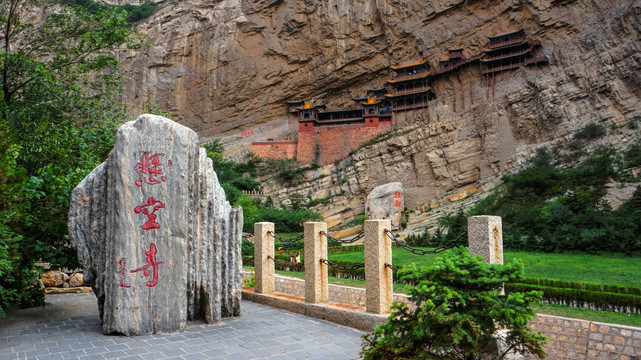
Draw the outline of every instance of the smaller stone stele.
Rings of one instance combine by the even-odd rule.
[[[392,228],[394,230],[398,229],[403,219],[404,201],[404,190],[401,182],[394,182],[378,186],[371,191],[366,200],[365,209],[366,215],[371,219],[390,219]]]
[[[61,271],[57,270],[50,270],[46,272],[41,276],[43,284],[47,287],[58,287],[63,285],[69,278],[67,274]]]
[[[216,323],[223,317],[240,315],[241,279],[241,238],[243,223],[242,209],[230,207],[204,148],[200,148],[197,134],[190,129],[163,117],[152,115],[140,115],[137,120],[121,125],[116,137],[116,143],[107,160],[86,177],[72,192],[68,226],[71,243],[76,247],[80,261],[84,268],[84,283],[91,284],[97,297],[104,334],[136,335],[185,331],[187,320],[201,319],[208,323]]]

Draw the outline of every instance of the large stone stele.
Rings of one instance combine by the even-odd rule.
[[[231,208],[204,149],[200,148],[197,134],[188,128],[163,117],[142,114],[137,120],[124,124],[117,133],[116,144],[106,161],[85,178],[73,191],[68,223],[70,238],[84,267],[85,283],[91,284],[96,294],[104,333],[131,335],[174,332],[185,330],[187,320],[201,319],[209,323],[216,323],[224,316],[240,316],[241,278],[241,235],[243,220],[241,208]]]
[[[392,228],[394,229],[398,229],[403,218],[404,200],[404,190],[401,182],[392,182],[374,188],[367,197],[365,208],[366,215],[371,219],[390,219]]]

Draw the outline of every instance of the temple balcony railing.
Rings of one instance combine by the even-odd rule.
[[[417,103],[392,107],[393,111],[399,111],[411,109],[426,107],[428,107],[428,102],[420,102],[422,103]]]
[[[408,80],[415,78],[419,79],[429,74],[429,71],[421,71],[416,73],[408,74],[404,74],[400,75],[392,76],[391,80],[397,81]]]
[[[353,117],[339,118],[335,118],[319,119],[318,122],[320,124],[327,122],[334,122],[353,121],[362,121],[363,119],[363,117],[361,116],[359,117]]]
[[[547,63],[548,61],[547,56],[540,56],[536,57],[515,63],[501,66],[484,69],[482,72],[483,75],[506,70],[532,65],[539,63]]]
[[[418,87],[416,88],[399,91],[394,91],[393,90],[392,95],[401,95],[414,93],[422,91],[428,90],[432,87],[428,86],[424,86],[422,87]]]
[[[532,50],[532,46],[531,45],[526,48],[526,49],[518,51],[513,51],[508,53],[504,53],[502,54],[489,57],[487,56],[483,58],[482,62],[486,62],[498,60],[526,54]]]
[[[443,73],[451,71],[464,65],[468,63],[468,59],[466,58],[454,63],[450,64],[446,66],[442,66],[438,68],[437,73]]]
[[[517,37],[511,38],[510,39],[499,42],[493,43],[488,44],[487,48],[490,49],[500,48],[501,47],[520,43],[525,41],[525,38],[521,36]]]

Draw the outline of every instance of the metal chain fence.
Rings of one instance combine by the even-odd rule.
[[[320,262],[332,267],[345,270],[355,270],[366,267],[364,263],[360,264],[350,264],[352,265],[339,264],[331,261],[327,259],[321,259]]]
[[[293,263],[279,260],[271,256],[267,256],[269,257],[267,258],[272,260],[277,264],[281,266],[296,269],[302,269],[304,266],[304,262],[297,263]]]
[[[447,250],[452,248],[456,246],[458,242],[463,236],[467,234],[467,230],[462,233],[455,239],[432,250],[426,250],[412,247],[404,243],[400,240],[389,230],[385,228],[385,232],[389,239],[395,242],[400,247],[413,253],[414,254],[419,255],[436,254]]]
[[[390,269],[395,272],[399,271],[397,270],[399,269],[391,264],[387,263],[385,263],[385,267],[389,268]]]
[[[304,239],[304,234],[302,234],[294,238],[284,238],[277,235],[273,232],[272,231],[268,231],[267,233],[272,236],[276,239],[281,241],[284,242],[296,242]]]
[[[354,236],[353,238],[349,239],[345,239],[343,240],[333,237],[326,232],[321,230],[320,234],[327,237],[328,241],[341,244],[348,244],[353,243],[359,240],[364,237],[364,232],[361,232]]]

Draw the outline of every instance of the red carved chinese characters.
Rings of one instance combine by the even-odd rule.
[[[131,288],[129,287],[131,286],[126,283],[126,270],[127,272],[126,263],[126,258],[122,257],[118,262],[119,265],[119,269],[120,281],[118,286],[122,288]]]
[[[141,177],[140,179],[135,181],[136,186],[141,187],[143,183],[150,185],[156,185],[167,180],[166,176],[162,176],[163,172],[160,168],[162,165],[159,158],[165,155],[164,153],[157,153],[150,156],[148,152],[144,152],[140,162],[135,165],[134,169]],[[168,162],[168,166],[172,166],[172,163],[170,159]],[[160,179],[156,178],[160,175]]]
[[[166,206],[160,201],[155,200],[152,196],[147,199],[147,204],[138,206],[133,210],[137,214],[141,213],[147,216],[148,221],[140,227],[144,230],[159,229],[160,225],[156,222],[157,216],[155,212]]]
[[[158,265],[165,262],[157,262],[156,259],[157,250],[155,244],[151,242],[149,251],[145,252],[147,265],[130,271],[132,273],[143,271],[144,276],[147,277],[150,275],[149,267],[152,267],[153,273],[152,280],[146,282],[146,287],[156,287],[158,280]]]
[[[399,208],[403,206],[402,205],[400,199],[402,198],[402,194],[399,192],[395,192],[394,195],[395,202],[394,206]]]

